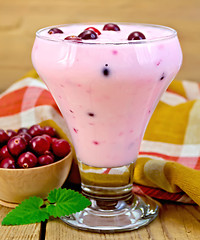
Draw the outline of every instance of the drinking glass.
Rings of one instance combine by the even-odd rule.
[[[120,41],[110,40],[106,41],[88,40],[83,41],[73,40],[64,40],[64,35],[60,34],[55,38],[46,32],[53,26],[38,30],[32,52],[32,62],[41,79],[45,82],[56,102],[69,128],[76,154],[80,173],[82,194],[90,199],[91,205],[81,212],[60,218],[69,225],[78,229],[104,233],[129,231],[146,225],[156,218],[159,209],[157,203],[148,197],[139,196],[132,193],[132,188],[135,164],[143,136],[148,122],[161,96],[178,72],[182,62],[182,53],[176,31],[165,26],[145,24],[118,24],[121,28],[142,29],[147,35],[156,35],[148,39],[128,41]],[[65,30],[69,32],[77,27],[83,30],[91,24],[73,24],[71,25],[61,25],[53,27]],[[100,23],[91,25],[98,28],[103,27]]]

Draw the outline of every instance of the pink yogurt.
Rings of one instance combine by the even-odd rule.
[[[150,118],[162,94],[176,75],[180,68],[182,60],[182,53],[176,33],[173,29],[159,26],[135,24],[118,24],[121,30],[117,32],[111,31],[103,31],[103,24],[76,24],[72,25],[58,26],[64,32],[61,34],[48,34],[49,27],[39,31],[38,30],[32,53],[32,58],[33,64],[40,76],[48,86],[68,124],[71,134],[78,159],[87,165],[98,167],[116,167],[126,165],[136,160],[145,129]],[[96,27],[101,33],[96,40],[84,40],[81,42],[75,42],[64,40],[65,37],[71,35],[79,35],[83,30],[89,26]],[[127,38],[132,31],[141,31],[147,39],[143,40],[128,41]]]

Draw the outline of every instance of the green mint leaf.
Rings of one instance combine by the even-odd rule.
[[[46,208],[41,208],[41,207],[44,203],[44,202],[41,198],[37,197],[29,197],[31,198],[25,200],[14,209],[10,212],[7,215],[3,220],[2,223],[2,225],[19,225],[35,223],[39,222],[44,221],[49,218],[49,214],[46,210]]]
[[[55,189],[50,192],[48,196],[48,200],[50,204],[50,205],[47,206],[47,210],[50,215],[55,217],[59,217],[72,214],[80,211],[83,210],[91,204],[91,202],[85,197],[81,194],[75,191],[68,189],[64,189],[58,188],[60,189]]]
[[[48,201],[44,202],[42,198],[36,197],[31,197],[25,200],[14,209],[10,212],[7,215],[2,221],[2,225],[19,225],[35,223],[47,220],[50,216],[59,217],[72,214],[81,211],[87,207],[92,203],[88,199],[81,194],[72,190],[63,189],[59,188],[60,189],[55,189],[50,192],[48,196]]]

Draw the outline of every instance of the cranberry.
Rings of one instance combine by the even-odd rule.
[[[42,155],[47,151],[50,149],[50,144],[48,140],[41,136],[36,136],[30,140],[29,145],[32,150],[37,154]]]
[[[90,117],[94,117],[96,115],[94,113],[90,112],[88,112],[88,114]]]
[[[15,169],[15,162],[13,158],[9,157],[4,159],[3,159],[0,164],[0,168]]]
[[[62,33],[64,32],[58,28],[51,28],[48,32],[49,34],[53,34]]]
[[[0,146],[2,146],[6,144],[9,139],[9,137],[6,132],[2,129],[0,129]]]
[[[38,159],[39,166],[40,165],[44,166],[42,165],[47,165],[53,163],[54,161],[54,160],[50,155],[46,154],[45,155],[41,155]]]
[[[38,162],[37,158],[33,153],[29,152],[24,152],[26,153],[22,153],[18,158],[17,163],[19,167],[24,168],[32,168],[32,167],[36,166],[37,162]]]
[[[133,32],[128,36],[128,40],[139,40],[146,39],[146,38],[143,33],[139,32],[135,31],[137,32]]]
[[[55,138],[52,138],[52,143],[57,141],[59,139]]]
[[[31,126],[28,130],[28,135],[29,133],[32,137],[35,136],[42,135],[44,133],[44,129],[39,125],[36,124],[36,125]]]
[[[90,30],[94,31],[97,35],[101,35],[101,33],[97,28],[93,27],[89,27],[84,30]]]
[[[9,137],[10,138],[11,138],[17,135],[17,133],[13,130],[9,129],[7,130],[6,131],[6,132]]]
[[[9,140],[7,144],[8,149],[11,155],[13,156],[17,156],[26,150],[27,146],[27,143],[25,139],[19,136],[15,136]]]
[[[63,40],[68,40],[77,42],[81,42],[82,39],[80,37],[74,36],[68,36]]]
[[[74,128],[73,129],[75,133],[78,133],[78,129]]]
[[[51,156],[52,159],[55,160],[55,157],[51,151],[45,151],[44,155],[48,155]]]
[[[18,128],[17,134],[23,133],[27,133],[28,132],[28,128],[20,128],[19,130]]]
[[[43,129],[43,133],[48,135],[52,137],[54,137],[56,134],[56,130],[53,128],[49,126],[45,126]]]
[[[108,76],[110,73],[109,69],[108,68],[104,68],[103,71],[104,76]]]
[[[12,159],[12,157],[9,152],[7,146],[8,145],[5,145],[1,148],[0,153],[0,161],[6,158],[11,157]]]
[[[55,137],[52,141],[52,150],[55,155],[61,158],[66,156],[70,151],[71,148],[69,143],[66,140],[62,139],[55,139]]]
[[[32,138],[30,134],[26,133],[21,133],[17,135],[25,139],[28,144],[29,142]]]
[[[160,78],[160,82],[161,81],[166,77],[164,72],[163,72]]]
[[[107,23],[109,24],[105,24],[103,28],[104,31],[120,31],[120,29],[118,25],[113,23]]]
[[[48,134],[43,134],[42,137],[44,137],[49,143],[51,145],[52,140],[51,136],[47,135]]]
[[[92,39],[97,39],[97,35],[94,31],[90,30],[86,30],[84,31],[77,36],[80,37],[80,38],[85,40]]]

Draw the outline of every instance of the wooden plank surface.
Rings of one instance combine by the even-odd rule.
[[[105,234],[91,233],[74,229],[68,226],[58,219],[48,221],[46,228],[46,235],[45,240],[109,240],[125,240],[123,239],[132,240],[169,240],[200,240],[200,207],[196,206],[179,204],[164,203],[160,212],[159,217],[146,227],[134,231],[122,233],[110,234]]]
[[[31,57],[31,51],[36,31],[40,28],[48,25],[77,22],[96,22],[100,21],[105,22],[138,22],[159,24],[173,27],[178,31],[184,57],[182,68],[177,76],[178,79],[186,79],[200,81],[200,70],[199,66],[200,62],[200,13],[200,0],[176,0],[172,1],[164,0],[155,0],[151,1],[147,0],[100,0],[72,0],[42,0],[44,1],[36,0],[0,0],[0,91],[5,89],[16,80],[21,77],[24,73],[32,68]]]
[[[17,226],[0,226],[0,239],[3,240],[95,240],[122,240],[126,239],[131,240],[189,240],[200,240],[200,207],[195,205],[188,205],[180,204],[166,203],[163,204],[158,217],[149,225],[138,230],[133,231],[129,232],[112,234],[104,234],[92,233],[84,231],[77,230],[72,228],[68,226],[59,219],[52,219],[47,222],[45,235],[40,235],[41,228],[41,224],[36,224]],[[0,206],[0,222],[3,219],[10,210],[10,209]]]
[[[40,238],[41,224],[39,223],[35,224],[26,225],[16,226],[1,226],[0,224],[0,239],[3,240],[40,240]],[[0,223],[3,219],[11,209],[4,207],[0,206]]]

